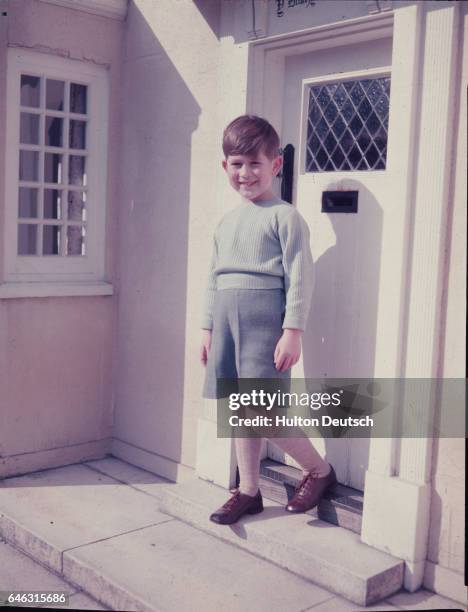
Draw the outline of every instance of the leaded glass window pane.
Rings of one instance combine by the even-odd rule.
[[[332,83],[311,87],[309,97],[306,161],[306,172],[314,172],[349,170],[385,170],[386,164],[390,89],[390,76],[376,78]]]

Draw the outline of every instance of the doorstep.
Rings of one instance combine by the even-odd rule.
[[[401,562],[349,539],[358,539],[357,535],[306,515],[286,515],[278,504],[267,502],[265,513],[243,519],[234,526],[225,527],[209,523],[207,514],[226,500],[227,491],[197,479],[185,486],[178,485],[112,457],[46,470],[0,481],[0,537],[61,578],[113,610],[169,611],[222,609],[228,611],[287,609],[294,612],[307,609],[330,612],[363,609],[330,591],[344,593],[348,588],[333,589],[325,581],[336,573],[348,576],[357,596],[382,594],[382,582],[399,575]],[[456,603],[422,589],[416,593],[399,592],[367,610],[387,610],[418,609],[424,601],[427,609],[460,608]],[[301,569],[297,564],[319,564],[320,555],[325,566],[315,573]],[[353,551],[362,558],[353,570],[344,560]],[[333,554],[323,548],[331,542],[325,532],[335,530]],[[288,556],[295,550],[299,557],[295,560]],[[26,589],[29,575],[22,575]],[[365,563],[379,565],[371,570]],[[367,582],[362,571],[368,571]],[[310,555],[310,546],[317,550]]]
[[[236,545],[280,566],[361,606],[367,606],[383,599],[400,590],[403,582],[404,561],[362,543],[359,535],[347,529],[331,524],[309,514],[289,515],[281,504],[264,498],[265,511],[260,514],[246,517],[239,523],[229,526],[216,525],[209,520],[209,514],[227,500],[227,492],[221,488],[201,480],[195,480],[164,489],[160,504],[161,511],[178,518],[209,534]]]
[[[306,513],[310,515],[360,534],[362,529],[363,493],[353,488],[338,483],[328,489],[317,507]],[[292,466],[282,464],[271,459],[263,459],[260,466],[260,489],[263,496],[282,505],[286,505],[302,479],[302,471]]]
[[[112,610],[134,610],[143,612],[222,609],[226,612],[285,610],[297,611],[330,604],[332,610],[349,609],[349,603],[320,587],[227,542],[223,542],[160,510],[165,490],[178,486],[163,479],[118,460],[109,458],[40,471],[22,476],[9,478],[0,482],[0,537],[60,578]],[[32,575],[30,571],[21,576],[26,591]],[[2,579],[11,587],[7,574],[1,572]]]

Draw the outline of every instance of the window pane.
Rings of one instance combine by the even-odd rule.
[[[25,218],[37,217],[38,188],[20,187],[19,190],[19,203],[18,216]]]
[[[62,183],[63,169],[62,155],[53,153],[45,153],[44,166],[44,181],[50,183]]]
[[[51,79],[47,79],[46,90],[46,107],[47,109],[64,111],[64,83],[65,82]]]
[[[20,115],[20,143],[25,144],[39,144],[39,124],[40,116],[37,114],[25,113],[21,112]]]
[[[85,255],[85,242],[86,228],[82,226],[67,226],[67,247],[66,249],[67,255]]]
[[[86,122],[74,120],[70,120],[69,145],[70,148],[75,149],[86,149]]]
[[[63,119],[55,117],[51,117],[47,116],[45,122],[45,137],[44,141],[46,146],[51,146],[62,147]]]
[[[87,86],[73,83],[71,83],[70,90],[70,112],[84,114],[86,114],[87,110]]]
[[[38,77],[21,74],[20,95],[20,104],[23,106],[35,107],[36,108],[40,106],[40,78]]]
[[[333,122],[332,130],[336,137],[341,136],[342,136],[343,133],[346,127],[346,125],[344,121],[341,116],[338,116],[334,123]]]
[[[351,99],[356,107],[360,105],[359,104],[362,100],[364,96],[364,92],[362,86],[360,82],[356,82],[354,86],[351,91]]]
[[[35,151],[26,151],[20,150],[19,169],[19,179],[23,180],[38,181],[38,170],[39,152]]]
[[[344,159],[344,155],[341,150],[337,147],[334,152],[332,156],[332,160],[335,165],[337,170],[340,169],[342,163],[343,163]]]
[[[375,165],[379,158],[379,153],[375,146],[372,144],[366,152],[365,156],[371,168]]]
[[[62,219],[62,200],[61,191],[52,189],[44,189],[44,218],[55,219]]]
[[[85,157],[81,156],[71,155],[69,158],[69,185],[86,185],[85,161]]]
[[[60,254],[60,226],[56,225],[43,225],[43,255],[56,255]]]
[[[337,108],[333,102],[330,102],[326,108],[325,112],[325,116],[329,124],[333,123],[333,122],[336,118],[338,113],[338,109]]]
[[[68,196],[68,219],[72,221],[86,221],[86,211],[85,207],[86,203],[86,193],[78,191],[69,191]]]
[[[382,92],[382,86],[378,78],[371,80],[368,88],[367,89],[367,95],[372,105],[375,106]]]
[[[333,96],[334,100],[340,110],[341,109],[344,103],[348,98],[348,96],[345,88],[343,84],[340,84],[337,88]]]
[[[18,255],[35,255],[37,251],[37,224],[18,224]]]
[[[349,126],[354,137],[357,137],[361,131],[363,124],[359,117],[356,115],[352,120],[349,125]]]
[[[366,79],[314,86],[310,90],[307,128],[306,159],[306,172],[342,170],[368,170],[385,168],[388,127],[388,120],[390,85],[390,76],[371,79]]]
[[[367,122],[370,112],[372,111],[372,107],[370,103],[367,98],[364,98],[360,104],[358,108],[359,113],[363,119],[363,120]]]

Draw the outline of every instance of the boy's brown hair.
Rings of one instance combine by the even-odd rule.
[[[276,131],[269,122],[262,118],[254,115],[242,115],[233,120],[224,130],[222,147],[226,159],[230,155],[255,155],[262,151],[268,158],[272,159],[280,154],[280,142],[279,137]]]

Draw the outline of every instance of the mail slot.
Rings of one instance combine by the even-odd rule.
[[[329,213],[357,213],[358,207],[358,191],[324,191],[322,194],[322,212]]]

